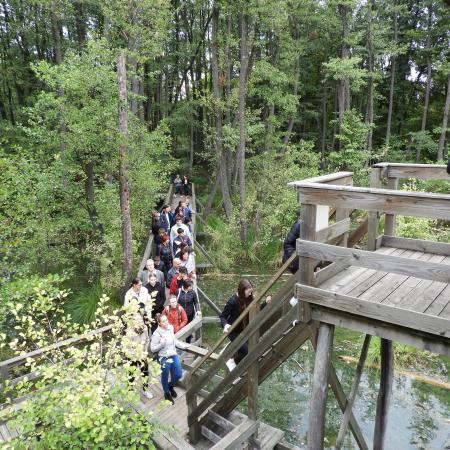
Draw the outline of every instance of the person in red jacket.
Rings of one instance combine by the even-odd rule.
[[[170,287],[170,294],[172,295],[176,295],[178,289],[182,287],[184,281],[189,279],[187,268],[183,266],[179,267],[179,272],[177,276],[174,276],[171,282]]]
[[[163,315],[166,315],[168,318],[168,322],[173,326],[175,334],[187,324],[188,320],[187,315],[185,310],[182,306],[178,304],[176,297],[171,297],[169,301],[169,306],[166,306],[163,311]]]

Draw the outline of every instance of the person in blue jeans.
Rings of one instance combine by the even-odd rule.
[[[153,335],[151,341],[151,351],[158,354],[158,361],[161,366],[161,380],[164,393],[164,398],[174,404],[174,399],[177,395],[174,387],[182,376],[182,371],[181,360],[175,349],[187,349],[189,345],[176,339],[173,330],[173,326],[169,324],[167,316],[159,314],[155,314],[158,326]]]

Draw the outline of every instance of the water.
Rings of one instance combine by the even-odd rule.
[[[442,450],[450,447],[450,391],[396,373],[386,439],[386,449],[404,450],[415,449]],[[262,420],[285,431],[286,441],[306,449],[306,443],[312,376],[314,365],[314,352],[309,342],[300,348],[268,378],[262,384],[259,391],[260,416]],[[369,447],[373,441],[373,433],[379,382],[379,370],[365,368],[353,410]],[[357,364],[344,362],[339,356],[354,354],[361,346],[362,340],[358,334],[347,330],[337,328],[334,342],[333,363],[346,393],[349,393]],[[236,289],[240,276],[237,274],[220,276],[206,275],[200,278],[200,286],[219,306],[223,305]],[[339,430],[342,414],[330,388],[327,404],[326,435],[327,448],[332,448]],[[218,324],[204,325],[205,342],[213,342],[222,334]],[[257,291],[271,278],[260,276],[248,277]],[[358,448],[348,432],[343,448],[350,449]],[[204,304],[204,315],[214,315]],[[245,410],[245,402],[240,406]],[[414,367],[407,369],[414,371]]]

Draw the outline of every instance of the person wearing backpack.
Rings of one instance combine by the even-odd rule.
[[[178,303],[177,298],[173,296],[169,301],[169,305],[165,306],[162,314],[168,317],[169,324],[173,326],[174,332],[175,334],[187,324],[188,320],[185,309],[180,305]]]

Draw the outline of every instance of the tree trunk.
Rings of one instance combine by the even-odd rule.
[[[219,158],[219,162],[218,167],[221,185],[224,207],[227,218],[230,220],[233,212],[233,207],[229,188],[227,172],[227,159],[222,144],[223,139],[222,124],[221,93],[220,82],[219,78],[218,43],[219,9],[216,3],[213,8],[212,21],[212,32],[211,59],[213,86],[215,100],[214,104],[216,127],[216,137],[215,142],[217,151]]]
[[[246,87],[247,89],[246,77],[248,69],[248,45],[247,41],[248,33],[248,17],[242,11],[239,16],[240,32],[240,66],[238,119],[239,117],[239,140],[238,155],[239,181],[240,205],[240,236],[243,243],[247,242],[247,237],[248,227],[246,217],[246,197],[245,174],[246,131],[245,109],[246,105]]]
[[[324,168],[325,162],[326,142],[327,126],[327,90],[325,86],[323,93],[322,120],[322,128],[321,151],[321,164],[322,168]]]
[[[132,247],[132,231],[130,207],[130,195],[128,179],[127,152],[128,124],[128,108],[126,62],[126,56],[123,52],[118,56],[117,70],[119,93],[119,128],[121,136],[121,141],[119,149],[120,159],[119,175],[120,183],[120,200],[121,208],[122,230],[123,269],[124,287],[131,281],[132,277],[133,252]]]
[[[438,146],[438,153],[437,158],[439,161],[444,160],[444,148],[446,139],[448,122],[450,106],[450,73],[447,80],[447,89],[446,98],[443,117],[441,133]],[[445,159],[447,156],[445,154]]]
[[[208,198],[207,205],[206,203],[205,208],[203,212],[203,217],[205,221],[207,217],[210,213],[216,194],[219,185],[221,180],[220,173],[217,173],[215,182]]]
[[[338,81],[338,94],[339,126],[342,122],[344,117],[345,112],[350,108],[350,82],[348,77],[344,77]],[[341,36],[342,40],[341,57],[343,59],[348,59],[350,54],[349,47],[347,42],[348,34],[348,13],[349,7],[343,4],[339,4],[338,7],[339,13],[341,18],[342,26]]]
[[[387,123],[386,134],[386,145],[389,145],[391,130],[392,119],[393,107],[394,91],[396,71],[396,56],[394,52],[391,59],[391,77],[390,81],[389,102]],[[394,45],[396,45],[398,38],[398,13],[396,10],[394,13]]]
[[[432,6],[431,1],[428,5],[428,11],[427,34],[426,50],[427,54],[427,74],[423,113],[422,117],[421,130],[423,133],[426,129],[427,115],[428,114],[429,102],[431,86],[431,77],[432,71],[431,62],[431,38],[432,16]],[[420,147],[417,147],[416,154],[416,161],[420,161],[421,151]]]
[[[373,0],[370,0],[367,5],[368,10],[367,33],[367,41],[368,63],[369,78],[368,79],[368,95],[366,117],[366,122],[370,127],[367,138],[366,147],[369,154],[369,163],[372,150],[373,145],[372,142],[373,130],[372,132],[373,120],[373,108],[374,86],[374,81],[373,77],[374,67],[373,39],[372,32],[373,10]]]

